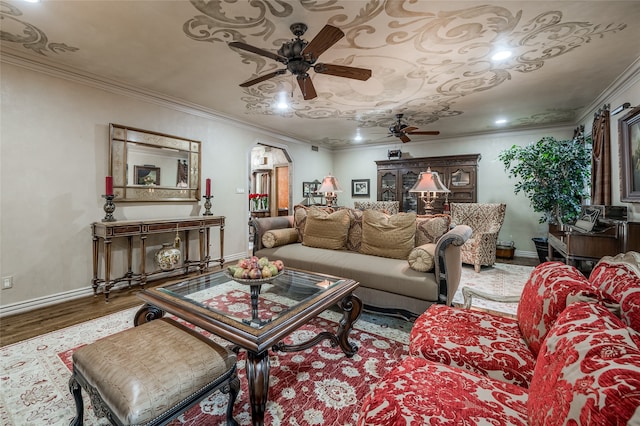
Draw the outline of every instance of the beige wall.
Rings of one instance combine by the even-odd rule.
[[[423,142],[329,152],[322,148],[316,153],[308,145],[184,107],[178,108],[164,101],[100,88],[3,63],[1,76],[0,147],[0,277],[13,276],[14,288],[0,291],[0,315],[88,293],[92,276],[90,224],[103,218],[104,177],[108,171],[108,123],[117,123],[202,141],[202,180],[212,178],[213,213],[226,216],[225,258],[230,260],[244,256],[247,250],[248,191],[250,150],[257,142],[285,148],[293,159],[292,184],[294,204],[302,199],[302,182],[320,179],[330,171],[340,179],[345,191],[338,197],[339,205],[352,205],[350,179],[371,179],[371,200],[376,198],[376,160],[386,159],[388,149],[399,149],[414,157],[475,153],[481,153],[478,195],[480,202],[507,202],[507,216],[499,239],[514,240],[520,254],[534,255],[530,238],[545,232],[523,194],[513,195],[513,184],[495,158],[501,150],[514,144],[527,144],[547,134],[562,138],[571,137],[573,127],[542,131],[501,133],[456,139],[439,139]],[[201,212],[201,203],[120,205],[115,212],[116,219],[166,218],[196,215]],[[604,101],[615,107],[624,101],[640,106],[640,72]],[[622,114],[612,120],[614,203],[619,205],[617,121]],[[640,221],[640,204],[629,204],[632,220]],[[589,128],[592,110],[582,120]],[[211,249],[217,254],[217,241],[214,237]],[[236,194],[236,188],[244,188],[246,193]],[[116,256],[123,260],[123,249]]]
[[[2,93],[0,147],[0,276],[14,276],[13,289],[0,290],[0,309],[10,305],[57,301],[87,293],[92,275],[90,223],[103,219],[104,178],[108,173],[109,123],[117,123],[202,141],[202,187],[206,178],[212,178],[213,214],[226,216],[225,239],[225,259],[239,258],[247,254],[249,161],[251,147],[259,142],[285,148],[294,161],[293,174],[295,182],[323,176],[331,168],[332,154],[324,150],[312,152],[310,146],[201,114],[189,113],[155,102],[114,93],[3,63],[1,83]],[[116,202],[116,219],[169,218],[196,215],[202,212],[201,203],[154,203],[124,204]],[[219,255],[216,233],[212,232],[212,254]],[[293,185],[295,201],[302,199],[301,185]],[[121,249],[115,256],[116,260],[125,258]],[[246,193],[236,194],[236,188],[244,188]]]

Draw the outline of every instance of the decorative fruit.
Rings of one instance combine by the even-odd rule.
[[[266,257],[259,258],[253,255],[252,257],[239,260],[236,265],[229,266],[228,271],[234,278],[249,279],[269,278],[278,275],[278,273],[284,269],[284,263],[280,260],[271,261]]]
[[[284,264],[282,260],[276,260],[272,262],[276,267],[278,271],[280,271],[284,269]]]
[[[269,264],[269,260],[267,257],[263,257],[259,259],[258,263],[259,267],[263,268]]]
[[[265,267],[268,268],[270,270],[271,276],[274,276],[278,274],[278,268],[272,263],[271,263]],[[264,270],[263,272],[263,277],[264,275]]]
[[[261,269],[262,278],[269,278],[273,275],[272,272],[272,271],[268,265],[266,265]]]
[[[260,270],[256,268],[249,270],[249,278],[252,279],[258,279],[262,278],[262,274]]]
[[[242,278],[245,271],[244,269],[240,268],[236,268],[233,274],[234,278]]]

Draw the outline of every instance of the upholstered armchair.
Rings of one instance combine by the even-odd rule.
[[[452,223],[458,225],[464,224],[470,226],[474,232],[461,248],[462,263],[474,265],[475,272],[480,272],[482,265],[490,266],[494,264],[496,259],[496,247],[499,232],[503,223],[506,209],[506,204],[472,203],[451,203],[450,206],[452,219]]]
[[[364,210],[369,209],[381,211],[391,215],[399,213],[399,201],[354,201],[354,208],[360,210]]]

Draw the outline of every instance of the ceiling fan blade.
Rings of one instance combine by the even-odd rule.
[[[261,82],[282,74],[286,73],[287,69],[281,69],[258,77],[240,84],[239,86],[242,87],[248,87]]]
[[[404,131],[408,134],[415,135],[438,135],[441,133],[438,131],[412,131],[408,132]]]
[[[343,37],[344,37],[344,33],[339,28],[329,25],[325,25],[323,28],[315,37],[304,49],[302,53],[304,56],[311,55],[311,62],[314,62],[320,55]]]
[[[368,80],[371,76],[372,72],[368,69],[347,66],[319,63],[314,66],[315,72],[325,74],[364,81]]]
[[[297,76],[298,83],[303,95],[304,100],[309,100],[317,97],[317,94],[313,84],[309,76],[308,75],[304,76],[301,75]]]
[[[399,136],[400,140],[404,143],[410,142],[412,140],[405,134],[401,134],[403,135]]]
[[[414,126],[409,126],[405,127],[401,130],[405,133],[410,133],[414,131],[414,130],[418,130],[418,128]]]
[[[270,58],[282,63],[286,64],[289,60],[285,57],[277,54],[242,42],[231,42],[227,44],[232,47],[233,47],[253,53]]]

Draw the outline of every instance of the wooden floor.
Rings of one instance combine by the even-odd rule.
[[[113,291],[110,296],[110,302],[106,303],[103,295],[83,297],[36,310],[0,318],[0,346],[11,344],[43,334],[133,307],[142,305],[142,301],[134,294],[141,288],[137,287]],[[516,258],[512,260],[499,259],[499,262],[531,266],[535,266],[539,263],[537,259],[525,258]],[[159,280],[145,286],[148,288],[160,285],[169,280]],[[212,268],[212,272],[220,268]]]

